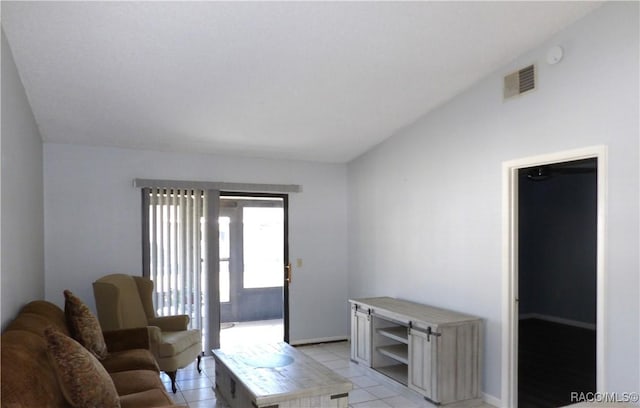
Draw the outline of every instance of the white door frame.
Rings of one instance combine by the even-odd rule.
[[[606,340],[605,303],[606,288],[605,265],[605,233],[607,181],[607,146],[593,146],[584,148],[523,158],[504,162],[502,167],[503,179],[502,189],[503,193],[502,213],[503,219],[503,246],[502,250],[503,266],[502,292],[503,306],[502,319],[503,323],[502,338],[502,387],[501,398],[503,407],[517,407],[518,339],[518,307],[517,303],[518,291],[518,169],[541,165],[592,158],[597,158],[597,298],[596,327],[597,331],[596,346],[596,387],[598,392],[605,391],[605,344]]]

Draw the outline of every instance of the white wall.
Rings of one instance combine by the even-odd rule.
[[[23,87],[16,68],[10,48],[2,30],[1,39],[1,97],[2,101],[1,142],[1,258],[1,311],[2,328],[9,322],[26,302],[44,298],[43,202],[42,141]]]
[[[613,391],[637,391],[640,387],[639,224],[639,61],[638,2],[607,4],[567,29],[539,48],[519,57],[515,61],[403,130],[376,148],[349,164],[349,297],[390,295],[471,313],[484,317],[486,325],[483,391],[497,398],[501,396],[502,271],[501,198],[501,163],[507,160],[605,143],[609,149],[606,250],[606,331],[607,389]],[[502,102],[502,76],[533,62],[538,64],[539,90],[514,100]],[[546,65],[546,50],[557,43],[565,49],[565,58],[558,65]]]
[[[191,154],[182,154],[71,145],[44,144],[45,193],[45,225],[46,299],[63,305],[63,290],[68,287],[93,307],[92,282],[105,274],[116,273],[141,274],[141,191],[132,187],[133,178],[140,178],[288,184],[301,184],[304,192],[290,195],[290,260],[303,259],[303,268],[294,268],[293,282],[290,288],[290,335],[292,341],[348,335],[346,307],[347,300],[346,279],[346,166]]]

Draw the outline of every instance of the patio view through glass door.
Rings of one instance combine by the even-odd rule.
[[[263,195],[222,193],[220,197],[219,223],[219,272],[220,294],[220,346],[226,347],[255,342],[274,342],[288,340],[286,335],[287,293],[284,273],[287,256],[286,229],[286,196]]]

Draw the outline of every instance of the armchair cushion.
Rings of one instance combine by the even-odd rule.
[[[162,332],[162,338],[161,343],[158,344],[158,353],[160,357],[170,357],[178,355],[196,344],[200,344],[200,330],[188,330],[186,331]]]
[[[69,290],[64,290],[65,302],[65,313],[67,321],[72,337],[75,339],[99,359],[104,359],[107,355],[107,348],[98,319],[93,314],[85,304]]]
[[[74,407],[103,407],[107,408],[120,407],[119,397],[112,379],[98,360],[86,349],[82,345],[51,327],[45,330],[45,337],[49,355],[63,393],[68,402]]]

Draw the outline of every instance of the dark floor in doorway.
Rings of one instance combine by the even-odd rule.
[[[596,331],[535,319],[526,319],[519,322],[519,359],[518,382],[518,408],[540,408],[565,406],[571,403],[571,392],[596,392]]]

